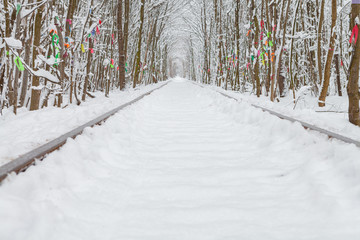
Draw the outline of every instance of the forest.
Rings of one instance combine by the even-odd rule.
[[[359,101],[360,39],[360,0],[0,0],[0,240],[213,240],[360,240],[360,121]]]
[[[360,40],[358,41],[360,5],[358,0],[185,0],[181,1],[163,0],[120,0],[116,1],[102,0],[66,0],[62,1],[48,0],[1,0],[0,5],[0,112],[5,108],[10,109],[16,114],[18,108],[24,107],[31,111],[50,106],[65,107],[69,104],[80,104],[88,98],[94,98],[93,92],[100,91],[107,96],[115,89],[133,88],[166,80],[177,75],[238,92],[250,92],[258,96],[267,96],[269,101],[278,102],[282,97],[291,95],[295,101],[299,90],[306,88],[317,98],[319,107],[325,106],[327,96],[332,95],[347,97],[349,104],[349,122],[360,126],[359,95]]]

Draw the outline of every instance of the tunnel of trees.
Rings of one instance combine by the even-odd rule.
[[[35,110],[49,106],[63,107],[69,104],[80,104],[97,91],[102,91],[107,96],[115,89],[135,88],[140,85],[156,83],[178,75],[207,84],[213,84],[228,90],[252,92],[258,96],[263,95],[268,97],[270,101],[281,101],[281,97],[292,95],[295,102],[297,90],[307,87],[318,100],[319,107],[325,106],[328,94],[349,97],[349,121],[360,126],[359,103],[359,82],[360,42],[358,38],[360,19],[360,0],[185,0],[181,1],[163,0],[85,0],[0,0],[0,111],[5,108],[12,108],[15,114],[20,106]]]

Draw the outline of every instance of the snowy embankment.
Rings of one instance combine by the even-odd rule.
[[[36,148],[87,122],[125,103],[130,101],[139,96],[163,84],[162,83],[145,86],[135,90],[131,89],[122,92],[118,91],[111,92],[109,98],[105,97],[104,93],[98,92],[94,94],[97,97],[93,99],[89,98],[78,107],[76,104],[70,105],[63,109],[55,107],[49,107],[36,111],[30,112],[24,108],[18,110],[18,114],[14,115],[10,109],[4,109],[3,114],[0,118],[0,166],[18,157],[23,154]]]
[[[360,151],[358,147],[335,140],[331,141],[323,135],[307,131],[297,123],[291,123],[254,108],[245,103],[240,103],[188,82],[177,81],[170,84],[117,113],[102,125],[86,129],[82,135],[70,140],[58,151],[53,152],[43,161],[17,176],[10,176],[0,188],[0,239],[59,240],[97,239],[198,240],[240,239],[253,240],[351,240],[360,239]]]
[[[202,85],[205,87],[222,92],[242,101],[269,109],[293,118],[297,119],[338,134],[360,141],[360,128],[350,123],[348,119],[348,98],[346,95],[342,97],[334,96],[328,96],[326,99],[326,107],[322,108],[318,107],[318,99],[313,96],[305,89],[305,91],[300,91],[296,93],[296,106],[291,92],[286,98],[280,98],[280,102],[270,102],[269,97],[261,96],[257,99],[256,95],[247,93],[243,94],[231,91],[227,91],[222,88],[213,86],[208,86]]]

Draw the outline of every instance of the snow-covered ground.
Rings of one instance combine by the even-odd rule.
[[[304,130],[298,123],[290,123],[251,107],[246,103],[239,103],[185,81],[178,80],[173,82],[113,116],[103,125],[88,129],[74,140],[70,139],[60,150],[51,154],[42,162],[18,176],[10,176],[0,188],[0,239],[68,240],[129,239],[201,240],[205,239],[288,240],[340,240],[355,240],[360,238],[360,148],[334,140],[330,141],[323,135]]]
[[[63,109],[52,107],[45,108],[38,111],[29,112],[24,108],[20,109],[18,114],[14,115],[10,109],[5,109],[2,116],[0,116],[0,166],[27,152],[32,150],[48,142],[77,127],[82,125],[95,118],[125,103],[130,101],[144,93],[162,85],[165,83],[161,83],[146,86],[136,90],[130,89],[124,92],[117,91],[111,92],[109,98],[105,97],[103,93],[95,93],[96,99],[89,98],[79,106],[75,105],[70,105]]]
[[[296,92],[295,105],[292,93],[288,94],[288,96],[284,98],[280,98],[280,102],[271,102],[268,97],[264,96],[256,97],[256,95],[248,93],[242,94],[231,91],[227,91],[222,88],[211,86],[203,86],[205,87],[222,92],[245,102],[267,108],[283,114],[306,122],[327,130],[346,136],[355,140],[360,141],[360,128],[350,123],[348,117],[348,98],[345,91],[343,97],[335,96],[328,96],[326,99],[326,106],[322,108],[318,107],[318,99],[312,95],[308,88],[305,87]]]

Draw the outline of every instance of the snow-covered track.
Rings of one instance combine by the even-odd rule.
[[[110,117],[119,111],[130,105],[135,103],[142,99],[146,96],[170,83],[168,82],[154,89],[147,92],[136,98],[131,101],[121,105],[110,111],[92,120],[83,125],[76,128],[71,131],[66,133],[55,139],[35,149],[0,167],[0,184],[11,172],[19,173],[26,170],[30,166],[37,160],[41,160],[48,154],[58,149],[65,144],[68,138],[74,138],[82,133],[84,129],[88,127],[92,127],[96,125],[100,125]]]
[[[297,122],[299,123],[306,129],[312,130],[326,135],[330,138],[336,139],[342,141],[346,143],[353,144],[360,148],[360,142],[356,140],[350,138],[336,133],[316,126],[305,122],[285,115],[272,110],[255,104],[249,103],[251,106],[260,109],[265,112],[267,112],[280,118],[281,119],[287,120],[293,122]],[[236,101],[243,101],[240,99],[238,99],[223,92],[216,90],[214,90],[218,93],[224,96],[225,97],[232,99]],[[203,88],[205,87],[198,83],[194,84],[198,86]]]

